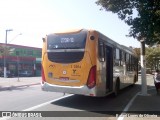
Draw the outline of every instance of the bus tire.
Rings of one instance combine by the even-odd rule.
[[[120,89],[120,82],[118,78],[116,81],[114,94],[115,97],[119,95],[118,94]]]

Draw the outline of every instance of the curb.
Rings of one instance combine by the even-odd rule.
[[[42,83],[34,83],[32,84],[19,85],[15,86],[4,87],[0,88],[0,91],[11,90],[15,88],[21,87],[25,87],[26,86],[27,87],[35,85],[40,85]]]

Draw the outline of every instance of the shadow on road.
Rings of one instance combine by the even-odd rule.
[[[3,91],[11,91],[16,90],[21,91],[27,89],[28,89],[28,87],[35,85],[39,85],[40,87],[40,84],[27,84],[29,85],[24,85],[16,86],[2,87],[0,85],[0,92]]]
[[[92,112],[104,115],[105,114],[110,115],[115,117],[115,114],[121,114],[125,107],[128,103],[133,97],[136,93],[140,91],[141,86],[139,85],[134,85],[134,87],[132,86],[130,86],[120,91],[119,95],[116,97],[115,97],[112,95],[111,95],[104,97],[92,97],[88,96],[74,95],[51,103],[52,105],[56,105],[69,108],[76,109],[81,111],[85,111]]]
[[[24,85],[22,86],[15,86],[5,87],[1,87],[0,85],[0,91],[8,91],[19,90],[23,90],[29,87],[28,85]]]

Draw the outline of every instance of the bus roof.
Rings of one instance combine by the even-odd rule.
[[[92,29],[66,29],[64,30],[65,29],[58,31],[54,33],[49,34],[47,35],[56,34],[64,34],[73,33],[77,33],[83,30],[90,31],[94,31],[98,33],[99,34],[99,38],[103,41],[108,43],[118,48],[123,50],[124,51],[129,52],[131,54],[135,55],[136,57],[136,55],[133,50],[132,48],[127,47],[123,45],[121,45],[108,37],[100,32],[96,30]]]
[[[122,50],[130,53],[131,54],[135,55],[136,57],[136,55],[133,50],[132,48],[122,45],[116,42],[103,34],[98,31],[97,31],[99,35],[99,38],[103,41],[108,43]]]
[[[63,29],[61,30],[60,30],[54,33],[50,33],[53,34],[64,34],[73,33],[77,33],[85,29]],[[50,35],[50,34],[49,33],[49,35]]]

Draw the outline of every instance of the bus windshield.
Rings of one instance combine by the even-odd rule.
[[[47,43],[48,50],[57,49],[81,49],[85,48],[86,37],[87,35],[86,31],[81,31],[80,33],[64,34],[53,34],[48,36],[47,40],[48,42],[47,41],[48,45]]]

